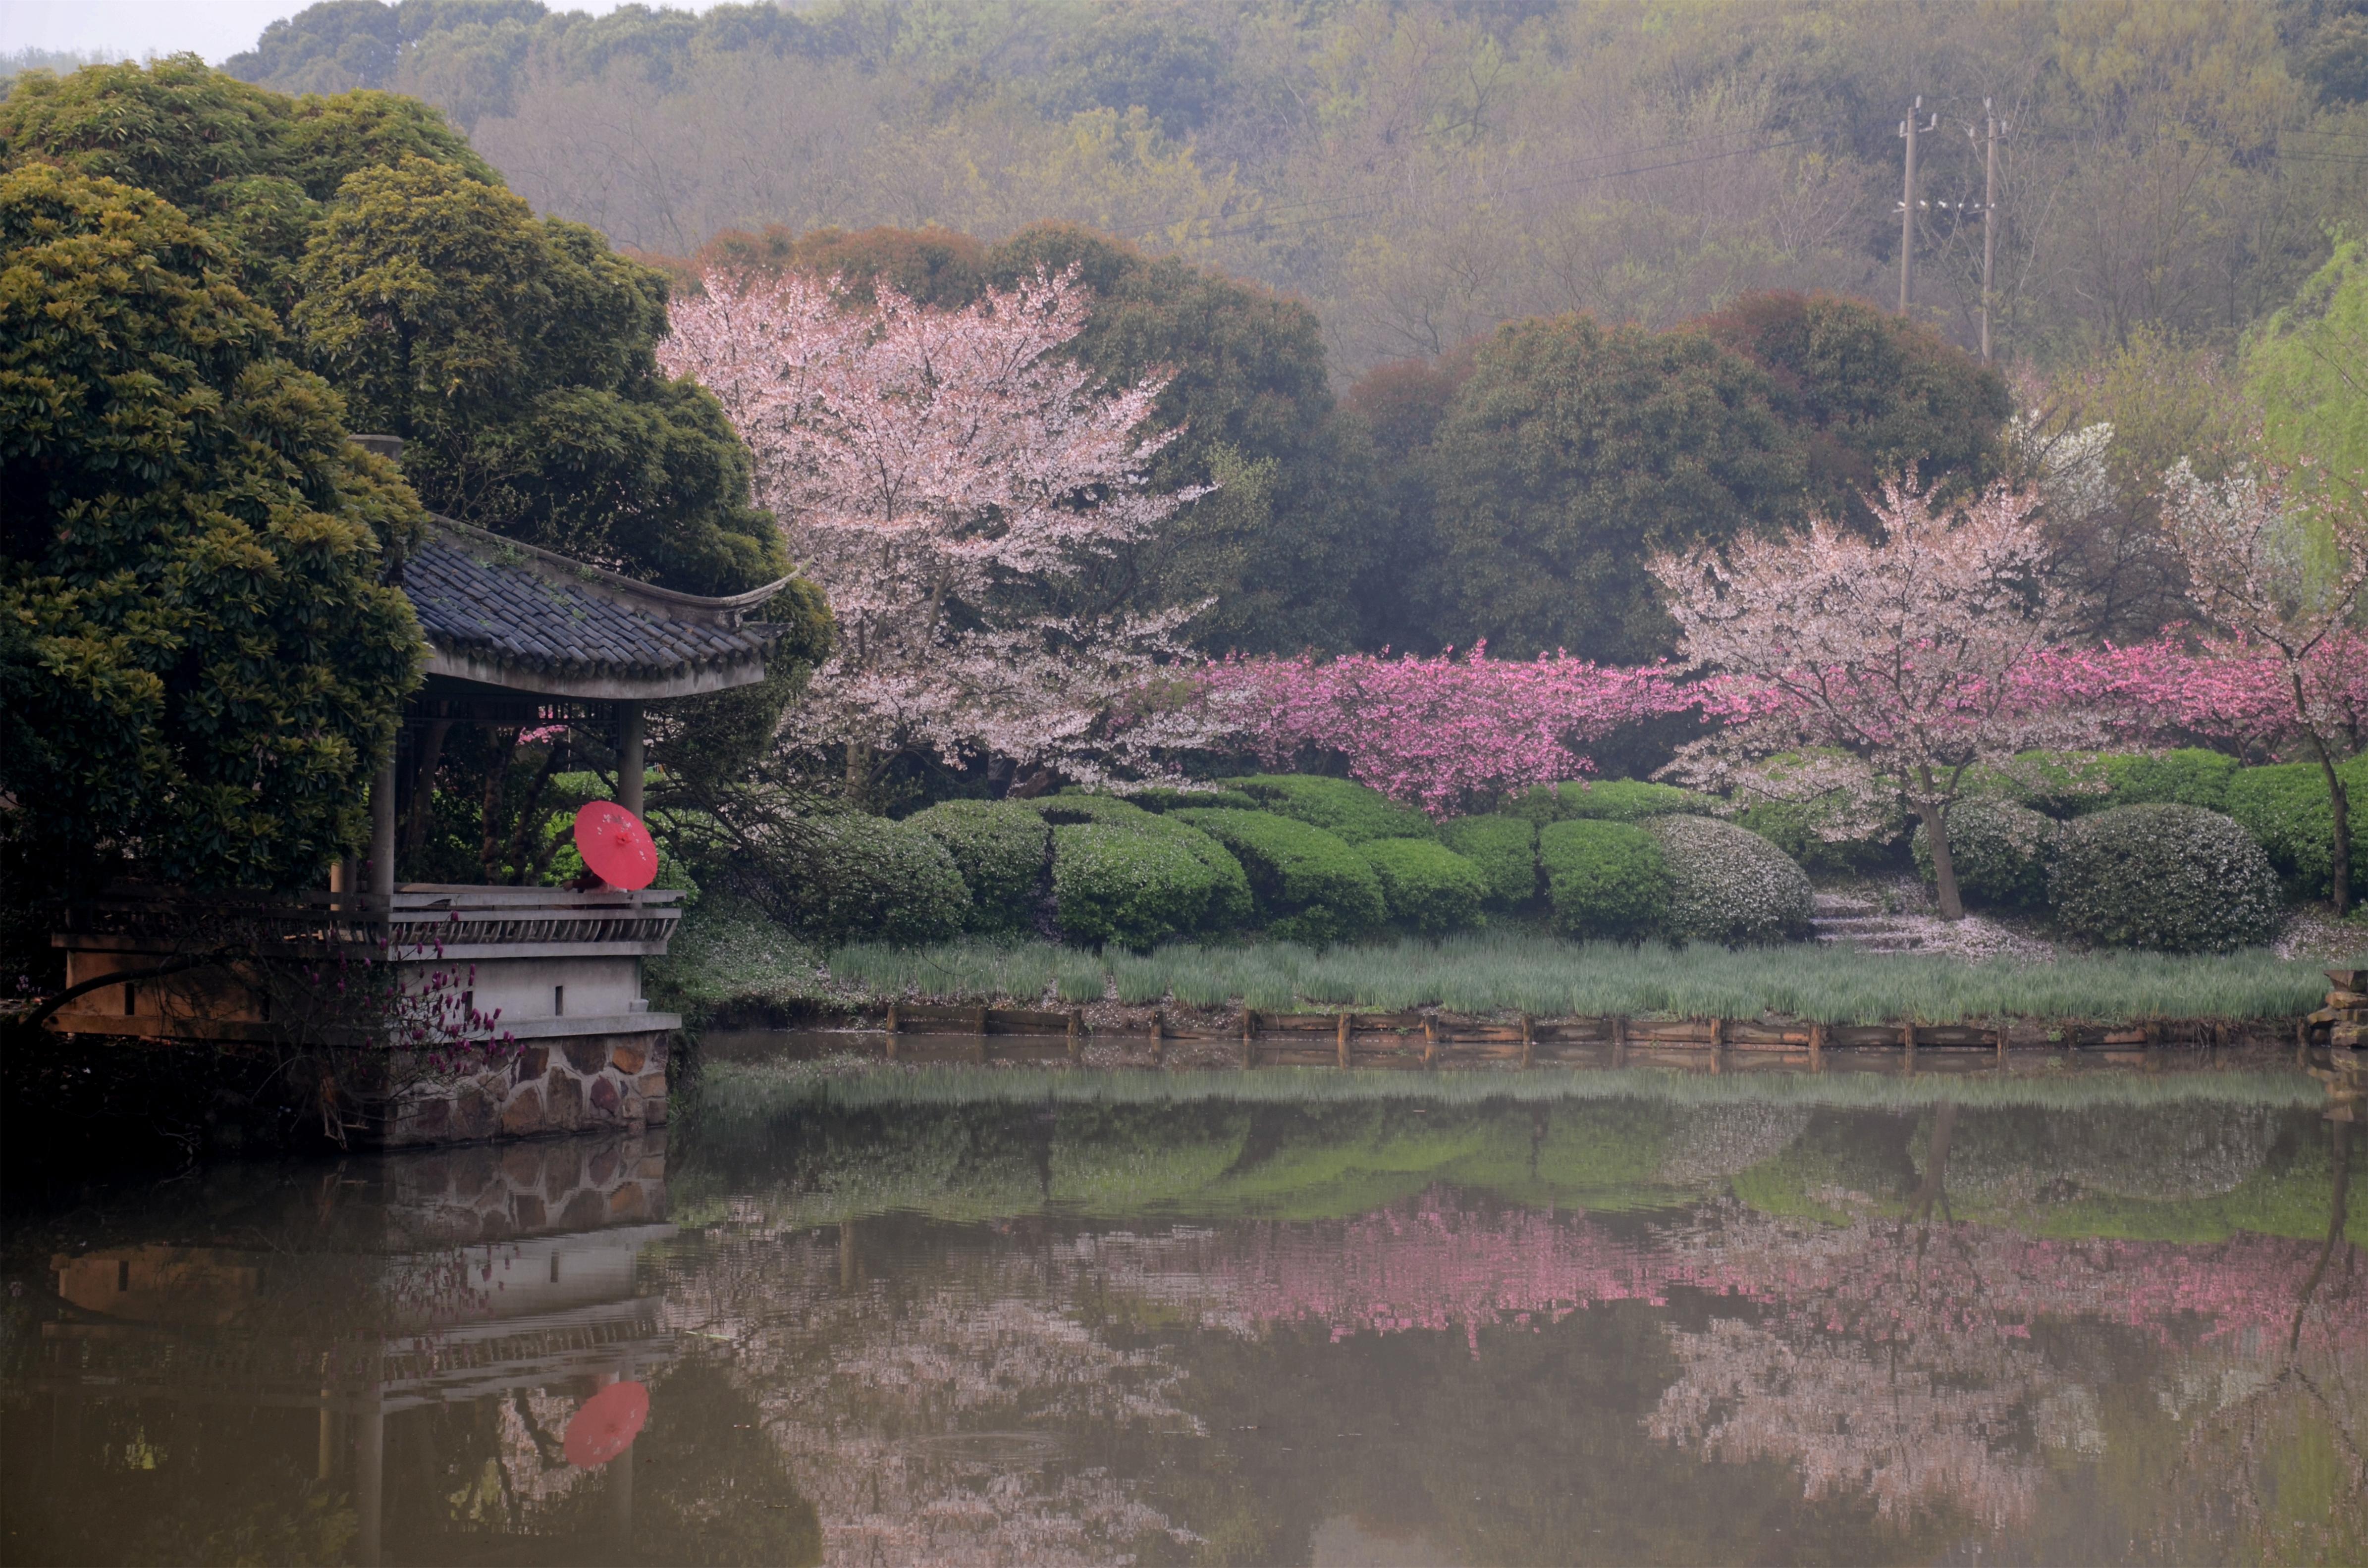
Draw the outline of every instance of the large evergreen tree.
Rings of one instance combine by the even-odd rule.
[[[300,885],[363,835],[364,783],[391,749],[400,704],[418,678],[421,636],[405,599],[381,580],[423,521],[416,500],[390,466],[349,445],[335,392],[281,356],[279,324],[231,281],[232,259],[220,241],[154,193],[37,164],[0,174],[0,494],[8,497],[0,536],[0,839],[24,888],[59,888],[124,867],[198,887]]]

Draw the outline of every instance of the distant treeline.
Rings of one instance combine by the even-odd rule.
[[[2146,330],[2226,341],[2286,300],[2328,252],[2330,230],[2368,215],[2368,0],[2043,0],[2043,4],[1934,6],[1757,0],[1666,6],[1624,0],[1288,4],[1279,0],[832,0],[804,7],[722,4],[699,14],[629,5],[598,18],[526,0],[333,0],[273,25],[231,71],[288,92],[387,86],[443,106],[521,196],[639,249],[686,255],[724,228],[942,224],[993,239],[1045,218],[1076,222],[1304,296],[1317,308],[1337,369],[1446,352],[1505,320],[1577,310],[1660,328],[1759,289],[1816,289],[1894,300],[1902,122],[1916,97],[1940,123],[1920,141],[1918,314],[1969,345],[1980,298],[1984,102],[2001,119],[1996,299],[1998,339],[2011,355],[2059,362]]]

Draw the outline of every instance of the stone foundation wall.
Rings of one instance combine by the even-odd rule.
[[[666,1217],[666,1133],[655,1131],[495,1147],[483,1145],[390,1156],[383,1172],[389,1216],[413,1245],[449,1244],[593,1232],[617,1225],[640,1225],[661,1221]]]
[[[663,1125],[666,1119],[666,1032],[578,1036],[523,1042],[510,1061],[498,1068],[407,1088],[386,1131],[388,1147],[459,1142],[605,1128],[633,1130]]]

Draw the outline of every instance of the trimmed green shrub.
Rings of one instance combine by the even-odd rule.
[[[1059,929],[1066,941],[1099,946],[1108,943],[1144,951],[1161,941],[1236,924],[1247,911],[1247,884],[1239,866],[1206,835],[1189,831],[1146,831],[1130,824],[1086,822],[1053,827],[1053,883]],[[1192,839],[1225,858],[1222,867]]]
[[[1396,803],[1382,793],[1350,780],[1320,776],[1293,774],[1255,776],[1224,780],[1231,789],[1252,799],[1259,809],[1318,827],[1352,845],[1387,838],[1434,838],[1434,827],[1423,812]]]
[[[2277,877],[2264,850],[2233,819],[2195,806],[2150,804],[2112,809],[2075,819],[2062,828],[2051,888],[2059,920],[2069,933],[2108,945],[2178,952],[2230,950],[2270,941],[2282,923]]]
[[[987,934],[1031,929],[1050,852],[1050,830],[1042,815],[1021,801],[945,801],[905,820],[933,836],[948,850],[971,894],[970,930]]]
[[[1311,824],[1270,812],[1197,808],[1176,812],[1166,820],[1185,822],[1206,832],[1235,855],[1247,874],[1259,920],[1276,938],[1322,944],[1363,935],[1383,925],[1387,912],[1378,878],[1361,856],[1340,837]]]
[[[1565,820],[1598,820],[1634,822],[1658,815],[1679,813],[1706,813],[1715,805],[1708,797],[1678,787],[1638,780],[1614,779],[1534,787],[1507,804],[1504,811],[1542,824]]]
[[[1483,907],[1490,893],[1488,881],[1477,864],[1436,841],[1392,837],[1357,846],[1379,880],[1389,921],[1398,928],[1431,937],[1485,926]]]
[[[1099,823],[1111,824],[1147,824],[1156,820],[1156,814],[1131,801],[1112,796],[1085,793],[1064,793],[1020,802],[1035,811],[1045,822],[1055,826],[1083,823]]]
[[[2227,812],[2264,849],[2291,899],[2318,899],[2331,896],[2333,810],[2322,769],[2314,762],[2240,768],[2231,776],[2227,789]],[[2351,886],[2356,898],[2368,885],[2368,755],[2338,766],[2349,796],[2352,846]]]
[[[1696,814],[1653,816],[1639,825],[1660,844],[1671,880],[1666,930],[1674,937],[1742,945],[1804,937],[1809,932],[1813,897],[1808,878],[1800,866],[1766,839],[1733,824]]]
[[[1510,910],[1530,903],[1538,894],[1537,841],[1539,826],[1528,818],[1498,813],[1454,818],[1439,824],[1440,838],[1447,846],[1477,865],[1487,884],[1489,907]]]
[[[1657,838],[1634,824],[1579,819],[1546,824],[1538,834],[1539,858],[1546,883],[1554,928],[1564,935],[1577,937],[1640,938],[1662,927],[1669,914],[1672,882],[1667,858]]]
[[[2007,907],[2042,907],[2049,901],[2049,876],[2061,824],[2042,813],[2009,801],[1983,798],[1961,800],[1948,812],[1949,847],[1961,892],[1968,903]],[[1929,886],[1936,881],[1927,827],[1919,822],[1914,833],[1912,850],[1918,869]]]
[[[2230,780],[2240,767],[2237,757],[2206,749],[2182,748],[2160,754],[2114,754],[2100,758],[2111,790],[2106,796],[2085,798],[2096,803],[2087,809],[2148,803],[2178,803],[2226,812]]]
[[[769,883],[768,903],[801,933],[828,942],[865,938],[906,944],[945,939],[962,931],[969,914],[970,895],[953,859],[934,835],[908,824],[853,812],[809,819],[794,835],[782,835],[782,850],[753,871]]]
[[[1215,787],[1201,790],[1188,790],[1166,786],[1134,790],[1123,798],[1128,801],[1155,813],[1176,810],[1196,808],[1260,810],[1259,801],[1238,790]]]
[[[2003,800],[2059,818],[2109,807],[2111,779],[2105,757],[2096,755],[2033,751],[2018,754],[2010,768],[1981,766],[1968,769],[1962,782],[1963,797]]]

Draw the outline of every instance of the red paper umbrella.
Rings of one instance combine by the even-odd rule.
[[[615,1459],[631,1446],[646,1421],[650,1399],[646,1386],[639,1381],[620,1381],[603,1388],[576,1411],[564,1432],[564,1448],[567,1462],[580,1469],[595,1469]]]
[[[585,804],[576,816],[574,832],[575,842],[587,869],[609,885],[625,890],[645,889],[655,879],[658,867],[657,851],[645,827],[634,814],[616,802],[598,801]]]

